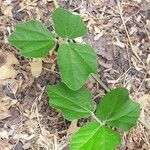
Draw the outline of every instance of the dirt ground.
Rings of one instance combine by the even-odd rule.
[[[82,119],[78,121],[70,122],[64,120],[61,113],[53,109],[48,106],[48,99],[46,91],[47,85],[54,84],[60,82],[56,61],[57,53],[52,53],[47,57],[43,59],[33,60],[24,58],[18,54],[18,50],[12,47],[8,42],[8,38],[17,23],[33,19],[40,20],[47,26],[49,30],[53,30],[53,26],[50,17],[55,8],[53,4],[52,0],[0,0],[0,150],[59,150],[68,150],[69,135],[77,130],[77,128],[90,120],[88,119]],[[141,114],[136,127],[130,131],[122,134],[123,136],[123,143],[117,150],[150,150],[150,0],[124,0],[120,1],[112,0],[58,0],[58,4],[63,7],[80,14],[88,27],[89,31],[86,37],[82,38],[78,38],[74,41],[81,43],[89,43],[94,47],[98,56],[99,70],[99,78],[108,88],[121,87],[125,87],[130,91],[131,97],[141,105]],[[91,78],[90,79],[86,86],[92,91],[94,101],[98,102],[105,93],[105,89],[97,82]]]

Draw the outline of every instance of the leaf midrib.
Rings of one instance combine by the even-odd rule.
[[[79,56],[86,66],[88,66],[89,70],[92,70],[90,71],[92,74],[93,70],[91,67],[81,55],[75,47],[71,47],[73,46],[70,44],[70,48]],[[81,44],[80,46],[82,46]]]
[[[90,113],[91,113],[91,111],[87,109],[86,109],[80,105],[77,104],[73,101],[72,101],[68,98],[61,94],[60,91],[59,92],[60,94],[56,93],[58,92],[50,91],[53,93],[59,96],[64,98],[65,99],[66,99],[77,106],[81,108]],[[78,98],[77,100],[79,100]]]
[[[91,141],[91,139],[97,132],[102,126],[99,126],[96,131],[92,134],[86,142],[80,147],[78,148],[82,148],[85,144],[89,142],[90,139]]]

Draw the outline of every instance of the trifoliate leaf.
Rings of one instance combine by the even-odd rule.
[[[86,26],[79,15],[74,15],[70,12],[69,11],[62,8],[58,8],[53,12],[52,17],[54,24],[55,30],[58,35],[63,38],[73,39],[79,37],[80,37],[86,34],[87,32],[87,28]]]
[[[121,140],[120,136],[114,131],[111,129],[105,126],[101,126],[98,122],[92,122],[80,128],[78,132],[73,135],[71,142],[70,147],[71,150],[112,150],[114,149],[120,144]]]
[[[92,111],[94,111],[91,95],[91,93],[85,88],[84,87],[80,89],[77,91],[71,91],[65,84],[61,83],[62,84],[58,85],[49,86],[48,90],[49,102],[50,106],[51,106],[56,109],[58,109],[62,111],[65,118],[71,121],[75,119],[78,119],[90,116]]]
[[[73,90],[77,90],[82,87],[88,78],[89,74],[93,73],[96,74],[97,72],[97,57],[95,52],[94,49],[87,45],[81,44],[77,44],[74,43],[70,44],[63,44],[58,50],[58,64],[61,74],[61,78],[64,83],[71,89]]]
[[[16,25],[16,29],[11,35],[9,38],[10,43],[17,48],[20,49],[20,54],[27,57],[43,57],[47,55],[48,55],[49,51],[55,46],[55,41],[49,30],[44,26],[43,26],[41,22],[32,20],[31,21],[19,24]]]
[[[97,107],[96,114],[99,119],[107,122],[110,126],[117,127],[123,130],[128,130],[135,125],[140,113],[140,107],[138,103],[132,101],[129,97],[129,95],[127,89],[123,88],[116,88],[108,93],[103,97],[101,101]]]

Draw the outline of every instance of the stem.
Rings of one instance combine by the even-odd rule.
[[[92,111],[91,113],[92,117],[99,123],[101,124],[99,125],[104,125],[106,123],[101,122],[95,115]]]
[[[99,79],[98,78],[95,74],[92,74],[93,78],[104,88],[106,92],[109,92],[111,90]]]
[[[58,8],[59,6],[57,2],[57,0],[53,0],[53,1],[55,8]]]
[[[92,74],[93,78],[104,88],[108,93],[110,90],[103,82],[98,79],[96,75]],[[91,113],[92,116],[101,126],[106,124],[104,123],[106,122],[102,122],[98,119],[100,118],[95,117],[97,116],[92,112]],[[55,8],[58,8],[59,6],[57,2],[57,0],[53,0],[53,1]],[[68,39],[65,39],[66,44],[68,41]],[[69,41],[74,42],[72,40]]]
[[[64,41],[67,45],[68,43],[68,38],[65,38]]]

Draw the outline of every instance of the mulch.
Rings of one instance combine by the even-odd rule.
[[[7,76],[5,70],[0,73],[0,150],[8,150],[13,149],[17,150],[30,149],[36,150],[40,149],[45,150],[67,150],[69,141],[68,135],[68,131],[72,130],[76,130],[76,126],[72,128],[72,123],[64,119],[61,113],[48,106],[48,99],[46,91],[48,85],[52,85],[60,82],[56,60],[57,53],[52,53],[42,60],[42,69],[37,77],[34,77],[32,70],[31,64],[33,60],[25,58],[19,55],[18,50],[12,47],[8,41],[8,37],[14,29],[16,24],[32,19],[41,20],[49,30],[53,30],[53,26],[50,17],[55,8],[53,4],[52,0],[0,0],[0,67],[7,68]],[[123,137],[122,145],[117,150],[146,150],[150,149],[150,63],[150,0],[132,0],[134,1],[125,0],[118,2],[114,0],[83,0],[79,1],[75,0],[59,0],[59,5],[81,15],[88,27],[89,31],[85,37],[75,39],[76,42],[87,43],[91,45],[95,50],[98,56],[99,72],[99,79],[110,89],[117,87],[126,87],[134,100],[140,103],[141,107],[141,114],[136,127],[126,133],[122,133]],[[94,101],[98,103],[100,99],[105,93],[105,89],[92,78],[91,77],[86,85],[90,89],[91,89]],[[78,127],[83,125],[91,119],[80,119],[76,124]]]

